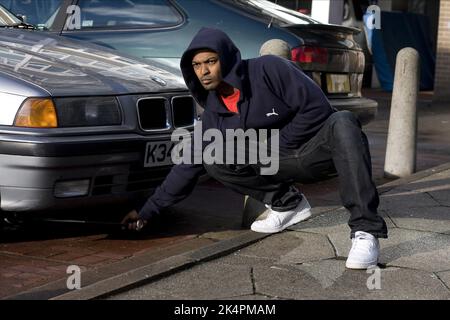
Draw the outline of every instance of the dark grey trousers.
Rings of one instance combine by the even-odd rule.
[[[348,223],[351,230],[351,238],[357,230],[367,232],[379,238],[387,238],[387,227],[385,221],[377,213],[379,198],[377,190],[372,178],[371,158],[366,135],[362,132],[360,124],[354,114],[348,111],[342,111],[332,114],[319,132],[299,149],[286,152],[280,151],[280,166],[277,174],[271,176],[259,175],[260,169],[258,165],[204,165],[210,176],[239,193],[250,196],[266,204],[272,205],[273,209],[279,211],[286,211],[295,208],[302,199],[302,195],[295,186],[295,182],[304,183],[312,183],[330,178],[339,175],[339,188],[342,204],[349,210],[351,215]]]

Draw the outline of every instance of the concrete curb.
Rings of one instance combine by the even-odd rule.
[[[407,177],[401,178],[395,180],[382,185],[377,188],[380,195],[385,193],[401,185],[404,185],[424,178],[434,174],[448,170],[450,170],[450,163],[445,163],[445,164],[418,172],[411,175]]]
[[[221,241],[217,243],[179,255],[174,256],[118,275],[98,282],[78,290],[67,293],[51,298],[51,300],[88,300],[97,299],[119,293],[145,284],[170,275],[201,262],[205,262],[230,253],[263,239],[269,236],[269,234],[260,234],[250,231],[234,238]]]

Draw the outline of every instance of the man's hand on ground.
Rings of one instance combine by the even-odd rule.
[[[127,214],[121,222],[124,228],[129,230],[138,231],[142,230],[142,228],[146,226],[148,222],[140,217],[136,210],[133,210]]]

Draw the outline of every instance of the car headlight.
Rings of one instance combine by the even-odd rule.
[[[120,125],[122,120],[118,100],[114,97],[81,97],[79,98],[58,98],[54,99],[58,118],[59,127],[97,126],[116,125]]]
[[[14,125],[20,127],[43,128],[54,128],[58,127],[58,123],[57,118],[55,107],[53,102],[51,99],[32,98],[25,100],[17,113],[14,121]]]
[[[115,97],[79,97],[75,98],[58,98],[52,99],[32,98],[28,99],[23,103],[16,116],[14,126],[38,128],[75,127],[97,126],[120,125],[122,121],[119,103]]]

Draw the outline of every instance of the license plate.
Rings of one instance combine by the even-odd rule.
[[[350,86],[350,82],[349,77],[348,75],[334,74],[327,74],[327,87],[328,93],[348,93],[351,91]]]
[[[174,142],[169,141],[165,142],[158,142],[148,142],[146,146],[144,162],[144,167],[152,167],[169,165],[173,164],[171,157],[171,152],[175,145]]]

